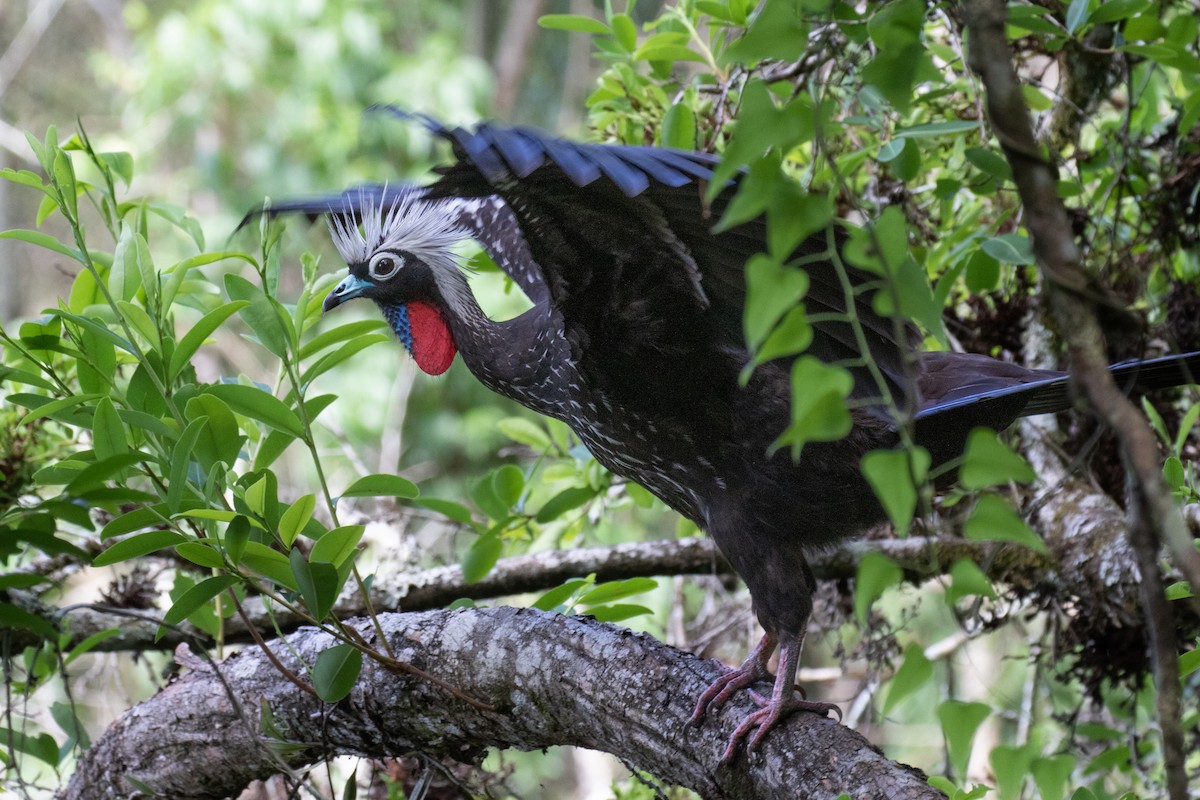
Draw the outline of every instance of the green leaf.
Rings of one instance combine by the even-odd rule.
[[[614,623],[629,619],[633,617],[653,614],[652,610],[643,606],[634,604],[614,604],[612,605],[604,605],[586,609],[583,613],[594,618],[598,621]]]
[[[564,514],[585,504],[597,496],[597,491],[590,487],[572,487],[562,491],[548,500],[536,513],[535,520],[539,523],[544,524],[559,518]]]
[[[974,739],[979,727],[991,713],[991,708],[983,703],[948,700],[942,703],[937,710],[938,717],[941,722],[944,736],[949,750],[950,760],[955,775],[961,779],[965,779]]]
[[[248,301],[240,300],[223,304],[207,314],[180,339],[171,357],[168,369],[168,378],[173,381],[189,362],[191,358],[213,332],[232,315],[248,305]]]
[[[673,104],[667,111],[659,131],[659,143],[661,146],[691,151],[696,148],[696,125],[695,116],[691,108],[683,102]]]
[[[293,549],[289,557],[292,571],[304,602],[312,616],[319,621],[324,619],[332,609],[339,593],[341,585],[336,567],[332,563],[317,561],[308,561],[298,549]]]
[[[978,541],[1008,541],[1021,544],[1039,553],[1049,554],[1047,546],[1025,523],[1005,500],[995,495],[983,495],[979,500],[971,516],[964,525],[964,534],[967,539]]]
[[[621,48],[628,52],[633,52],[637,45],[637,27],[631,18],[627,14],[619,13],[611,16],[609,22],[611,26],[614,39]]]
[[[0,232],[0,239],[12,239],[26,242],[65,256],[81,264],[86,265],[87,261],[80,252],[60,242],[53,237],[40,231],[16,229]]]
[[[310,560],[329,563],[339,568],[356,552],[356,548],[365,531],[365,525],[346,525],[328,531],[320,535],[314,544],[309,556]]]
[[[175,548],[177,555],[197,565],[210,569],[225,569],[227,565],[221,555],[210,540],[192,540],[178,544]]]
[[[923,448],[917,448],[912,451],[900,450],[874,450],[863,456],[861,464],[862,471],[884,508],[896,531],[902,535],[908,530],[914,515],[919,497],[917,488],[925,482],[930,464],[930,454]]]
[[[537,23],[543,28],[604,35],[613,33],[612,29],[601,21],[586,16],[570,14],[552,14],[540,16]]]
[[[338,702],[348,696],[356,683],[362,667],[362,652],[349,644],[339,644],[331,647],[321,653],[313,667],[312,674],[313,686],[318,696],[324,701],[333,703]]]
[[[275,300],[249,281],[233,273],[225,275],[225,289],[231,299],[247,301],[247,305],[240,310],[240,315],[255,334],[259,343],[263,345],[268,351],[280,358],[287,358],[289,344],[294,338],[290,317]]]
[[[174,513],[178,511],[187,489],[187,476],[192,459],[192,452],[208,423],[208,417],[200,417],[191,421],[180,436],[172,453],[167,501],[171,512]]]
[[[542,594],[530,607],[549,612],[560,606],[581,588],[592,584],[592,579],[574,578],[566,581],[562,584]]]
[[[912,127],[896,130],[895,137],[922,138],[956,134],[978,130],[980,126],[980,122],[972,120],[952,120],[940,122],[916,125]]]
[[[786,312],[801,300],[808,290],[809,280],[807,273],[802,270],[785,266],[764,253],[752,257],[745,267],[746,303],[743,316],[747,343],[754,349],[758,346]]]
[[[595,605],[608,603],[653,590],[658,586],[657,581],[651,578],[643,577],[636,577],[629,579],[605,582],[595,587],[580,598],[579,603],[585,605]]]
[[[386,474],[371,474],[355,480],[339,497],[393,497],[409,499],[417,497],[419,493],[418,487],[410,481],[399,476]]]
[[[902,664],[889,682],[888,694],[883,707],[883,713],[886,715],[904,699],[925,685],[933,676],[933,663],[925,656],[921,647],[916,644],[909,644],[905,649]]]
[[[1001,275],[1000,262],[982,250],[976,250],[967,260],[965,271],[965,280],[968,290],[977,293],[991,291],[998,286]]]
[[[465,524],[471,524],[473,517],[469,508],[457,502],[436,498],[422,497],[413,500],[414,505],[428,509],[444,516],[453,521]]]
[[[721,53],[720,63],[724,65],[736,63],[751,66],[764,59],[794,61],[799,59],[807,47],[809,30],[801,5],[795,0],[767,0],[744,35],[735,41]]]
[[[857,617],[865,626],[870,605],[889,588],[899,584],[903,576],[901,568],[894,562],[881,554],[872,552],[864,555],[858,566],[855,584],[855,611]]]
[[[346,341],[353,340],[386,327],[386,321],[373,319],[355,321],[324,331],[302,346],[299,353],[301,359],[306,359],[333,345]]]
[[[483,579],[495,565],[503,552],[503,543],[499,536],[491,531],[480,536],[472,545],[463,557],[461,566],[464,578],[469,583],[474,583]]]
[[[291,565],[287,556],[258,542],[249,541],[244,544],[244,550],[240,558],[239,563],[279,585],[295,591],[300,590],[291,569]]]
[[[959,599],[965,596],[982,596],[994,599],[997,595],[990,581],[984,572],[973,562],[967,559],[957,559],[950,568],[951,586],[947,589],[945,597],[947,604],[952,605]]]
[[[1001,262],[1022,265],[1030,265],[1035,263],[1031,243],[1028,238],[1019,234],[1013,233],[994,237],[984,241],[981,246],[984,252]]]
[[[777,443],[778,446],[791,445],[794,458],[798,458],[804,444],[810,441],[834,441],[846,435],[851,430],[851,419],[845,402],[853,386],[853,379],[846,370],[826,364],[811,356],[800,356],[792,366],[792,423]]]
[[[1193,673],[1200,669],[1200,647],[1196,647],[1180,656],[1178,661],[1181,680],[1187,678]]]
[[[1041,800],[1061,800],[1065,795],[1065,789],[1076,765],[1076,758],[1072,755],[1065,753],[1047,757],[1035,758],[1030,766]]]
[[[993,150],[974,147],[966,150],[964,154],[968,161],[985,174],[990,176],[999,181],[1010,181],[1012,177],[1011,167],[1004,157]]]
[[[513,508],[518,503],[525,487],[525,479],[523,471],[517,466],[510,464],[505,464],[493,471],[491,477],[493,491],[497,499],[507,508]]]
[[[279,534],[285,546],[290,547],[312,517],[316,504],[315,494],[307,494],[292,503],[282,515],[279,524]]]
[[[536,451],[543,452],[551,450],[551,442],[548,435],[540,425],[522,417],[508,417],[497,422],[496,426],[499,431],[513,441],[527,446]]]
[[[1003,798],[1015,798],[1019,796],[1026,777],[1030,774],[1031,761],[1039,755],[1038,747],[1034,742],[1021,747],[1000,745],[994,748],[989,755],[989,761],[996,779],[999,796]]]
[[[184,592],[172,605],[163,618],[163,622],[168,625],[174,625],[183,621],[195,611],[229,588],[239,583],[239,577],[227,574],[208,577]],[[158,641],[167,630],[166,626],[160,626],[154,640]]]
[[[174,531],[166,530],[153,530],[131,536],[114,544],[95,557],[93,566],[100,567],[140,557],[188,541],[188,537]]]
[[[0,601],[0,630],[9,629],[27,630],[37,634],[48,641],[54,641],[59,637],[59,631],[48,620],[29,612],[10,603]]]
[[[1090,0],[1071,0],[1067,10],[1066,19],[1066,25],[1068,33],[1074,34],[1088,18],[1089,14]]]
[[[110,398],[102,397],[97,404],[93,422],[93,443],[97,459],[102,460],[125,454],[129,451],[126,430]]]
[[[305,436],[304,428],[300,420],[290,408],[273,395],[257,387],[238,384],[214,384],[204,388],[204,393],[214,396],[226,403],[233,411],[300,438]]]
[[[18,421],[18,426],[26,425],[34,420],[44,417],[54,417],[62,412],[107,396],[100,394],[81,394],[58,399],[40,404]],[[10,402],[16,402],[16,395],[11,395],[6,399]]]
[[[1028,483],[1036,480],[1036,474],[1027,461],[1004,444],[993,430],[983,427],[972,430],[968,438],[959,475],[961,484],[969,490],[980,489],[1011,482]]]

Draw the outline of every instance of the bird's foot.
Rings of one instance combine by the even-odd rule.
[[[788,692],[773,692],[770,698],[753,691],[748,693],[752,700],[760,708],[743,719],[731,736],[726,748],[720,759],[721,765],[727,765],[735,759],[739,745],[743,740],[747,740],[747,753],[753,752],[772,728],[787,716],[796,711],[807,711],[827,716],[830,711],[835,712],[840,723],[843,714],[837,705],[823,702],[809,701],[799,696],[800,692],[794,687]]]
[[[728,670],[709,685],[699,698],[693,713],[687,722],[689,726],[698,726],[710,712],[720,708],[736,692],[751,685],[755,682],[772,677],[767,667],[767,662],[776,645],[775,639],[769,634],[764,637],[747,658],[739,667]]]

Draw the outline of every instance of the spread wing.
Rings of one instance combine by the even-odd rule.
[[[451,142],[456,160],[429,189],[430,196],[450,198],[499,197],[511,209],[536,270],[542,274],[552,302],[563,315],[565,327],[595,350],[603,347],[620,357],[606,367],[636,369],[650,350],[672,357],[695,348],[706,339],[712,349],[745,357],[742,316],[745,299],[744,265],[751,256],[766,250],[766,221],[760,218],[716,235],[711,231],[737,190],[731,182],[708,207],[703,197],[718,160],[711,155],[654,147],[569,142],[532,129],[482,124],[471,130],[447,127],[427,117],[386,108],[399,117],[418,120],[435,135]],[[851,290],[849,303],[838,269],[830,259],[816,257],[806,265],[811,284],[805,300],[815,334],[807,352],[826,362],[844,365],[855,377],[854,397],[875,398],[881,393],[865,360],[850,316],[857,318],[873,359],[897,400],[912,395],[907,381],[916,330],[873,311],[870,293]],[[831,232],[805,241],[796,255],[820,255],[843,238]],[[846,266],[850,286],[860,289],[878,278]],[[491,232],[507,240],[513,233],[503,228]],[[483,247],[494,250],[484,231]]]

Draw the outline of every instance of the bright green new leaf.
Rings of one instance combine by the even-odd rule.
[[[961,779],[965,778],[975,736],[980,726],[992,712],[990,706],[980,703],[949,700],[939,704],[937,711],[949,752],[950,760],[955,775]]]
[[[746,290],[746,301],[744,311],[744,327],[747,342],[753,349],[760,345],[783,315],[803,298],[809,288],[808,274],[802,270],[786,266],[764,254],[760,254],[751,258],[745,268]]]
[[[930,464],[930,454],[921,447],[910,451],[900,450],[874,450],[864,455],[861,463],[862,471],[884,508],[897,532],[902,535],[906,533],[915,513],[919,497],[918,487],[925,482]]]
[[[516,506],[525,488],[525,477],[523,471],[517,466],[510,464],[504,464],[491,473],[491,480],[494,496],[507,508],[512,508]]]
[[[1021,544],[1037,552],[1045,554],[1049,552],[1046,545],[1017,514],[1008,502],[996,495],[983,495],[979,500],[971,516],[964,525],[964,534],[966,538],[976,541],[1007,541]]]
[[[603,35],[612,34],[612,29],[604,23],[591,17],[571,14],[551,14],[539,17],[538,24],[544,28]]]
[[[856,616],[862,624],[866,624],[870,605],[888,589],[899,584],[903,576],[901,568],[890,559],[878,553],[871,552],[864,555],[858,566],[855,582],[855,608]]]
[[[965,559],[959,559],[954,562],[950,570],[951,583],[946,592],[945,597],[947,604],[952,605],[961,598],[967,596],[982,596],[992,598],[997,596],[991,582],[983,571],[972,561]]]
[[[282,515],[279,524],[279,534],[285,546],[290,547],[312,517],[316,504],[315,494],[307,494],[292,503]]]
[[[519,417],[508,417],[497,422],[496,426],[499,431],[513,441],[527,446],[536,451],[543,452],[550,449],[551,443],[548,435],[540,425],[525,418]]]
[[[885,715],[898,705],[900,701],[915,692],[931,680],[933,673],[933,663],[925,656],[921,647],[916,644],[909,644],[905,649],[902,664],[888,683],[889,689],[883,708]]]
[[[1062,800],[1065,795],[1065,790],[1076,765],[1076,760],[1075,756],[1065,753],[1052,756],[1036,758],[1032,761],[1030,768],[1039,792],[1040,800]]]
[[[961,484],[968,489],[975,490],[1011,482],[1028,483],[1036,479],[1036,474],[1027,461],[1004,444],[993,430],[983,427],[972,430],[968,438],[959,475]]]
[[[339,568],[355,553],[357,546],[365,531],[365,525],[347,525],[335,528],[324,533],[317,539],[309,555],[310,560],[329,563]]]

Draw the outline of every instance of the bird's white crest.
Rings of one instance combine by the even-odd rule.
[[[389,197],[386,188],[376,197],[362,190],[357,213],[331,215],[328,222],[331,238],[339,253],[348,264],[366,263],[374,253],[384,250],[403,250],[421,260],[437,273],[445,269],[457,272],[462,260],[453,248],[472,234],[459,223],[454,205],[440,200],[423,200],[419,191],[393,193]]]

